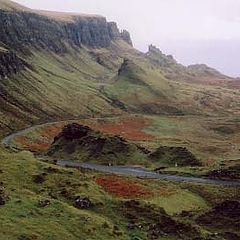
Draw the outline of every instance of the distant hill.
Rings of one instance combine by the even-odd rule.
[[[186,81],[194,83],[204,82],[204,84],[217,85],[223,85],[230,81],[233,81],[234,79],[225,75],[214,69],[204,64],[198,64],[187,66],[187,67],[179,63],[170,55],[165,55],[156,47],[150,44],[148,52],[147,51],[146,55],[150,60],[153,64],[160,67],[164,73],[165,77],[169,79],[180,80]]]
[[[30,11],[32,10],[28,8],[17,3],[13,1],[7,0],[0,0],[0,8],[1,10],[14,11]]]

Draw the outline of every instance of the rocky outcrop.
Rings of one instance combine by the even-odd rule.
[[[206,177],[214,179],[231,180],[240,180],[240,164],[236,164],[238,165],[235,165],[227,167],[222,167],[219,169],[212,170],[208,172],[205,176],[208,176]]]
[[[211,227],[224,229],[225,228],[229,229],[229,227],[234,230],[238,230],[240,227],[240,202],[238,201],[230,200],[226,200],[226,201],[219,203],[215,206],[209,211],[205,213],[198,217],[197,221],[199,224]]]
[[[78,160],[83,161],[95,162],[107,164],[118,164],[122,165],[128,162],[134,162],[135,159],[138,162],[145,159],[146,156],[143,149],[134,144],[127,141],[119,136],[112,136],[103,134],[90,128],[86,126],[80,125],[76,123],[72,123],[65,126],[62,131],[55,139],[48,152],[50,156],[62,159],[69,159],[69,158]]]
[[[108,29],[110,38],[113,39],[118,39],[122,36],[121,35],[118,28],[116,23],[114,22],[109,22],[108,25]]]
[[[91,201],[88,197],[83,197],[83,198],[79,196],[77,197],[76,198],[74,202],[74,206],[79,209],[88,209],[93,206],[92,202]]]
[[[15,74],[24,69],[28,67],[30,67],[25,61],[20,58],[13,52],[4,51],[0,51],[0,79],[3,78],[5,78],[13,74]]]
[[[161,239],[164,237],[168,236],[168,238],[174,237],[174,239],[183,239],[187,240],[198,239],[203,239],[201,238],[195,238],[201,236],[199,231],[194,227],[189,224],[180,222],[176,220],[166,213],[164,209],[148,203],[142,203],[137,200],[130,200],[121,203],[120,208],[119,214],[120,214],[125,218],[128,223],[127,227],[130,229],[143,229],[147,234],[147,239],[151,240],[156,239]]]
[[[154,161],[158,161],[159,163],[169,165],[188,166],[196,166],[201,165],[200,161],[186,148],[182,147],[176,147],[160,146],[156,151],[152,152],[149,156],[150,159]]]
[[[146,55],[150,60],[152,63],[163,68],[172,68],[173,66],[176,67],[176,66],[178,67],[185,68],[185,67],[177,63],[177,62],[173,57],[172,55],[166,55],[162,53],[162,51],[153,45],[150,45],[147,53],[146,54]]]
[[[0,186],[0,206],[2,206],[6,204],[6,203],[9,199],[10,198],[6,195],[5,190],[6,189],[2,186]]]
[[[187,67],[177,62],[172,55],[166,55],[161,52],[158,48],[151,44],[148,51],[145,55],[150,61],[152,64],[161,69],[165,77],[171,80],[183,81],[192,82],[203,82],[210,85],[218,85],[225,84],[225,80],[232,80],[228,77],[227,77],[216,70],[211,68],[204,64],[191,65]]]
[[[133,46],[133,45],[130,34],[127,30],[123,30],[123,32],[122,30],[120,34],[122,39],[130,45]]]
[[[141,78],[144,74],[145,73],[144,70],[137,65],[131,60],[125,58],[119,69],[118,70],[118,80],[122,78],[122,77],[128,80],[129,82],[140,85],[146,85],[146,83]]]
[[[9,48],[16,50],[28,51],[29,46],[51,50],[57,53],[62,53],[66,51],[67,45],[70,45],[74,47],[79,47],[82,45],[99,48],[104,47],[108,47],[113,40],[122,39],[130,43],[131,42],[130,35],[127,36],[126,32],[120,33],[116,24],[114,23],[108,23],[104,17],[98,16],[85,16],[77,15],[70,21],[62,21],[32,12],[21,11],[17,12],[0,10],[0,36],[1,42],[5,44]]]

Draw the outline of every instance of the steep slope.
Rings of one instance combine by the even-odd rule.
[[[7,0],[0,0],[0,8],[1,10],[14,11],[30,11],[30,9],[15,2]]]
[[[45,121],[53,119],[73,118],[85,115],[91,116],[96,112],[100,112],[105,109],[102,114],[111,113],[111,101],[99,93],[99,86],[104,79],[109,79],[121,61],[119,57],[108,51],[111,59],[107,67],[100,65],[97,49],[103,47],[110,47],[112,41],[122,41],[122,34],[118,29],[116,24],[111,22],[109,24],[104,17],[91,15],[71,15],[71,19],[59,19],[55,17],[56,13],[53,13],[50,18],[50,13],[42,13],[20,7],[14,3],[9,1],[3,1],[0,5],[0,20],[1,24],[0,35],[1,72],[0,89],[1,94],[0,98],[1,106],[0,112],[1,132],[7,132],[20,127],[31,124],[32,121]],[[75,106],[71,105],[72,102],[76,102]],[[5,6],[14,6],[11,9]],[[90,107],[92,101],[96,102]]]
[[[118,99],[131,109],[131,111],[152,114],[179,115],[200,115],[225,116],[229,114],[239,114],[240,106],[238,100],[240,96],[238,90],[229,88],[221,83],[221,80],[217,79],[215,84],[210,84],[201,80],[204,76],[203,74],[199,74],[200,77],[190,75],[188,68],[178,64],[174,67],[172,64],[177,61],[170,57],[170,62],[168,67],[166,67],[170,71],[176,72],[169,78],[166,74],[165,66],[163,67],[158,64],[154,64],[152,59],[140,53],[127,53],[123,56],[128,59],[119,69],[118,75],[115,79],[115,83],[107,88],[112,97]],[[181,74],[186,72],[189,80],[183,79]],[[229,81],[228,80],[224,80],[224,84]],[[215,81],[215,76],[211,80]],[[159,59],[159,55],[155,56]]]
[[[0,32],[1,42],[4,45],[19,52],[24,50],[27,51],[31,47],[46,49],[59,53],[67,53],[67,45],[77,48],[81,46],[81,44],[92,47],[105,47],[109,46],[111,41],[116,39],[120,39],[122,36],[115,24],[108,23],[104,17],[91,15],[80,15],[72,16],[72,19],[68,21],[61,20],[57,20],[48,16],[41,15],[37,12],[19,11],[16,15],[16,11],[9,11],[1,10],[0,15],[0,23],[2,27]]]
[[[52,12],[32,10],[6,0],[0,0],[0,137],[16,130],[38,123],[73,119],[65,123],[79,122],[84,125],[90,124],[95,131],[87,129],[86,136],[68,136],[69,126],[54,141],[49,152],[55,159],[75,157],[75,160],[88,160],[101,163],[144,164],[142,151],[148,148],[153,154],[147,154],[158,169],[168,173],[193,174],[204,173],[216,177],[238,171],[240,133],[239,129],[240,115],[240,95],[237,82],[204,65],[186,67],[179,64],[171,56],[167,56],[152,46],[147,54],[142,53],[133,48],[129,33],[118,29],[116,23],[108,22],[103,16]],[[22,131],[20,135],[13,134],[15,142],[28,150],[35,151],[36,157],[28,151],[17,151],[0,147],[0,215],[1,229],[0,240],[91,239],[173,239],[239,239],[239,227],[233,228],[214,225],[213,219],[225,217],[223,223],[231,218],[231,211],[215,214],[222,208],[239,208],[239,189],[188,183],[177,184],[163,181],[107,175],[80,169],[71,169],[54,165],[54,160],[42,154],[51,144],[53,139],[61,130],[64,123],[58,122],[31,128],[30,132]],[[37,158],[36,151],[41,151],[41,157]],[[234,220],[238,221],[239,216],[234,216]],[[218,167],[222,172],[214,171]],[[233,202],[229,204],[229,196]]]
[[[149,53],[143,54],[133,48],[129,33],[118,29],[116,23],[106,21],[104,17],[93,15],[58,13],[36,11],[19,7],[7,9],[6,5],[16,5],[9,1],[4,1],[0,6],[0,41],[1,57],[0,70],[1,74],[0,83],[0,101],[1,105],[0,114],[1,135],[35,123],[44,122],[55,120],[122,114],[127,112],[132,113],[167,115],[201,115],[224,116],[231,114],[239,115],[240,106],[240,96],[237,90],[225,87],[225,83],[228,78],[205,66],[185,67],[177,63],[172,57],[163,55],[157,48],[150,46]],[[203,78],[209,78],[215,82],[209,85],[209,81],[202,81]],[[221,77],[224,84],[220,84]]]

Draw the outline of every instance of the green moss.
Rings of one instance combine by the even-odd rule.
[[[204,199],[195,194],[194,194],[189,191],[185,191],[181,190],[182,191],[177,190],[174,194],[167,197],[161,196],[161,194],[158,196],[150,200],[150,202],[155,204],[164,208],[168,214],[175,214],[180,213],[183,211],[196,211],[201,210],[207,208],[207,205]]]

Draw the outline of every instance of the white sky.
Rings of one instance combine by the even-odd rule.
[[[182,63],[186,64],[197,63],[205,63],[220,70],[225,73],[234,76],[240,76],[240,0],[123,0],[119,1],[109,0],[14,0],[31,8],[70,12],[74,12],[98,14],[106,16],[109,21],[116,21],[120,27],[130,31],[135,47],[143,51],[147,51],[147,46],[152,43],[168,54],[173,54],[176,59]]]

